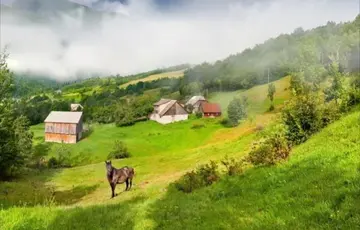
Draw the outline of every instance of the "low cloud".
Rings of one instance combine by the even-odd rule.
[[[324,24],[328,21],[336,22],[353,20],[358,13],[359,5],[358,0],[349,0],[337,1],[333,0],[311,1],[274,0],[270,1],[236,1],[232,0],[220,1],[191,0],[186,3],[163,6],[146,0],[133,0],[124,5],[113,1],[103,3],[95,8],[99,11],[112,11],[118,13],[104,15],[97,17],[100,12],[94,13],[90,16],[84,17],[85,13],[84,9],[74,9],[67,13],[63,13],[53,17],[48,16],[48,20],[39,22],[31,21],[16,13],[1,15],[1,47],[9,45],[10,58],[9,63],[11,68],[16,71],[29,71],[43,73],[51,77],[59,79],[67,79],[75,76],[79,73],[128,74],[184,63],[197,64],[205,61],[212,62],[238,52],[282,33],[290,33],[297,27],[308,29]],[[75,0],[90,7],[93,2],[84,0]]]

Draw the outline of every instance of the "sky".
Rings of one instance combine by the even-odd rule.
[[[116,16],[104,15],[98,23],[83,23],[92,19],[83,17],[84,12],[80,9],[75,9],[70,13],[63,13],[55,18],[50,17],[44,22],[25,21],[21,17],[13,13],[11,17],[7,15],[1,15],[0,40],[1,50],[6,46],[10,56],[8,62],[11,69],[15,71],[29,71],[41,73],[60,80],[71,78],[80,73],[99,73],[103,75],[116,74],[125,75],[184,63],[199,64],[205,61],[212,62],[240,52],[259,43],[283,33],[291,33],[296,28],[302,26],[305,30],[325,24],[329,21],[341,22],[353,20],[359,12],[359,0],[305,0],[301,1],[289,0],[171,0],[113,0],[109,1],[85,0],[70,0],[99,10],[117,12]],[[1,0],[1,3],[11,5],[13,0]],[[58,0],[56,7],[60,4]]]

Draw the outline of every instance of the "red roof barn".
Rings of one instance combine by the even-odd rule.
[[[212,103],[204,102],[202,103],[201,104],[201,112],[202,112],[204,117],[216,117],[221,116],[221,108],[219,104],[215,103]]]

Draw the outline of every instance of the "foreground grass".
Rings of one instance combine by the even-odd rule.
[[[302,229],[359,229],[360,223],[360,113],[356,112],[342,119],[311,138],[307,143],[294,148],[290,161],[275,167],[254,168],[249,170],[242,176],[225,178],[220,183],[189,195],[174,191],[170,192],[153,206],[152,217],[160,229],[181,229],[185,226],[189,229]]]
[[[195,167],[194,162],[201,163],[212,154],[214,159],[219,159],[227,154],[241,157],[253,138],[252,134],[224,144],[209,145],[186,152],[182,155],[168,156],[161,156],[152,162],[144,157],[145,162],[138,162],[139,175],[133,191],[121,194],[113,200],[108,199],[109,191],[105,185],[103,164],[91,165],[54,172],[44,184],[52,183],[69,192],[64,200],[74,199],[75,206],[64,206],[66,202],[54,207],[49,200],[48,205],[21,207],[9,206],[0,211],[0,225],[7,229],[209,229],[359,229],[360,219],[360,111],[347,116],[315,135],[305,143],[295,148],[289,161],[274,167],[258,167],[247,170],[244,175],[236,177],[226,177],[212,186],[197,191],[191,194],[185,194],[173,190],[171,186],[166,190],[167,183],[177,177],[172,174],[190,167]],[[71,187],[71,183],[84,187],[77,190]],[[91,184],[99,186],[91,189]],[[147,187],[146,181],[152,182]],[[80,195],[76,199],[74,193]],[[124,163],[128,160],[115,162]],[[66,190],[65,185],[70,186]],[[85,202],[91,198],[91,202]]]

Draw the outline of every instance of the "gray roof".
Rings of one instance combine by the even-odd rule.
[[[189,104],[194,105],[197,101],[202,100],[207,100],[202,96],[193,96],[193,97],[189,99],[189,101],[185,104],[188,105]]]
[[[162,99],[164,98],[161,99],[157,102],[152,105],[156,106],[161,105],[167,103],[171,101],[171,99]]]
[[[175,100],[170,100],[168,104],[166,106],[162,111],[159,111],[159,115],[162,116],[176,103],[178,102]]]
[[[80,120],[82,116],[82,112],[72,112],[56,111],[52,111],[47,117],[44,122],[64,123],[79,123]]]

